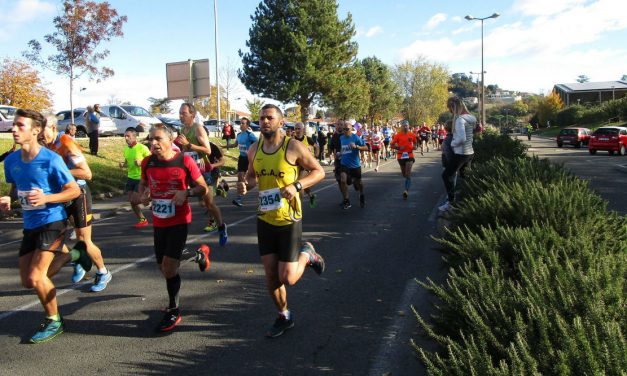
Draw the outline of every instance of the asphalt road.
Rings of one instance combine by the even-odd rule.
[[[297,325],[280,338],[269,340],[263,337],[265,328],[273,322],[276,313],[265,289],[256,246],[254,195],[248,195],[244,209],[231,206],[232,192],[226,201],[219,201],[229,226],[229,242],[225,248],[217,245],[217,235],[203,235],[204,216],[194,203],[195,220],[190,229],[189,248],[206,241],[212,248],[212,267],[207,273],[200,273],[195,263],[183,262],[181,269],[183,282],[181,296],[183,320],[175,332],[168,335],[156,335],[153,328],[162,315],[158,310],[168,302],[164,281],[156,268],[152,251],[152,228],[134,230],[132,214],[121,211],[119,215],[95,221],[94,237],[114,275],[109,287],[101,293],[89,293],[90,281],[76,286],[69,283],[71,268],[66,268],[54,279],[58,289],[60,309],[66,320],[67,332],[47,344],[29,345],[25,343],[42,318],[42,310],[34,294],[20,287],[16,256],[21,226],[20,222],[1,222],[0,238],[0,374],[27,375],[64,375],[90,372],[115,374],[306,375],[421,375],[424,370],[409,344],[411,338],[429,349],[432,345],[421,336],[411,309],[412,304],[425,317],[431,312],[430,297],[414,280],[442,279],[446,273],[431,235],[437,234],[437,206],[444,198],[439,153],[431,152],[414,165],[412,191],[407,202],[400,199],[403,184],[396,162],[387,162],[378,173],[371,171],[364,173],[367,207],[359,208],[356,192],[351,191],[354,207],[346,211],[339,209],[340,195],[330,173],[317,187],[319,203],[315,209],[304,208],[304,239],[312,241],[327,262],[327,272],[320,277],[309,269],[297,285],[288,289],[288,300]],[[590,157],[584,149],[557,149],[551,140],[533,138],[530,152],[562,163],[591,182],[592,187],[608,200],[611,208],[624,214],[627,210],[623,189],[627,176],[622,166],[627,159],[599,154]]]
[[[320,277],[309,269],[297,285],[288,289],[288,301],[297,325],[281,337],[271,340],[264,338],[265,328],[274,322],[276,312],[266,291],[256,243],[254,196],[248,195],[245,208],[237,208],[230,204],[232,196],[220,201],[224,216],[229,224],[229,242],[225,248],[217,245],[217,235],[203,235],[204,216],[196,204],[188,242],[190,247],[207,241],[212,249],[212,268],[206,273],[199,272],[196,263],[183,262],[181,269],[182,284],[181,299],[183,322],[170,335],[156,335],[153,328],[161,317],[159,309],[168,303],[165,283],[155,266],[152,248],[152,228],[132,229],[132,214],[126,213],[96,221],[93,235],[114,275],[107,289],[100,293],[89,293],[90,282],[73,286],[69,283],[71,268],[66,267],[54,279],[58,289],[60,310],[66,321],[66,333],[43,345],[27,345],[27,340],[42,318],[42,310],[34,294],[19,285],[16,254],[20,237],[20,222],[3,222],[0,237],[0,361],[4,373],[23,375],[63,375],[89,372],[119,374],[311,375],[324,374],[343,375],[420,374],[424,372],[410,345],[410,337],[428,346],[418,332],[411,305],[424,315],[430,313],[429,295],[413,280],[440,279],[444,276],[440,255],[430,235],[436,232],[435,208],[443,196],[438,153],[430,152],[415,165],[412,191],[407,202],[401,199],[403,183],[396,161],[387,162],[379,172],[369,171],[364,174],[367,207],[359,208],[357,192],[351,191],[354,207],[345,211],[338,206],[341,197],[331,173],[317,187],[319,203],[313,210],[306,206],[304,214],[304,238],[312,242],[327,261],[327,272]]]

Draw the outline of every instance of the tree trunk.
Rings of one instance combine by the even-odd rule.
[[[304,123],[308,121],[309,117],[309,107],[311,103],[311,100],[307,99],[301,99],[300,103],[299,103],[301,107],[300,109],[301,113],[301,121]]]
[[[71,124],[75,124],[74,114],[73,109],[73,70],[70,66],[70,97],[69,95],[70,103],[70,108],[71,120]]]

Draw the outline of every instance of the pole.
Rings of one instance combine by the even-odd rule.
[[[193,70],[193,60],[189,59],[188,58],[189,70],[189,94],[188,103],[193,104],[194,95],[194,91]]]
[[[221,113],[220,109],[221,99],[220,91],[219,72],[219,66],[218,59],[219,61],[218,46],[218,19],[217,0],[214,0],[214,19],[215,41],[215,55],[216,77],[217,104],[217,113],[218,127],[221,123]]]
[[[484,72],[484,32],[483,25],[485,20],[481,19],[481,115],[480,124],[485,127],[485,93]]]

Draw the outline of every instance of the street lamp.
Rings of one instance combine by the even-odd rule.
[[[477,89],[478,91],[477,93],[480,97],[481,95],[481,91],[480,86],[479,75],[481,75],[481,73],[479,72],[471,72],[473,71],[469,72],[472,75],[477,75]],[[484,71],[483,71],[484,74],[488,72]]]
[[[481,21],[481,104],[481,124],[485,126],[485,97],[484,66],[484,55],[483,51],[484,47],[483,48],[484,39],[483,37],[484,33],[483,24],[485,19],[495,18],[499,17],[499,13],[493,13],[492,15],[487,17],[481,18],[474,17],[470,15],[465,16],[465,20],[466,19],[470,21],[477,20]]]
[[[615,100],[615,86],[611,86],[612,90],[612,100]]]

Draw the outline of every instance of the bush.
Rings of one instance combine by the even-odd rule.
[[[473,161],[479,163],[483,163],[495,158],[500,157],[511,159],[523,157],[526,155],[527,147],[524,143],[507,135],[500,135],[497,130],[495,130],[488,129],[482,133],[475,136],[475,140],[473,147],[475,153]]]
[[[556,116],[556,121],[558,126],[567,126],[575,124],[587,124],[607,121],[609,119],[619,117],[624,119],[627,118],[627,96],[621,99],[604,102],[599,106],[594,106],[589,108],[579,105],[573,105],[565,108],[559,111]]]

